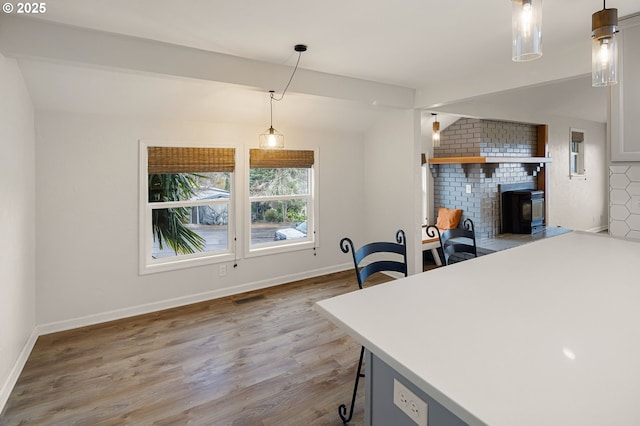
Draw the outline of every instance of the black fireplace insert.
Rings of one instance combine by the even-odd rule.
[[[543,230],[544,218],[544,191],[531,189],[524,190],[508,191],[502,194],[502,216],[503,228],[502,232],[506,233],[527,234],[534,234]]]

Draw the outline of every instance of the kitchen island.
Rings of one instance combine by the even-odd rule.
[[[393,405],[393,379],[398,380],[428,403],[429,426],[456,424],[503,426],[585,425],[639,425],[640,418],[640,320],[640,243],[584,232],[573,232],[481,257],[318,302],[315,308],[365,346],[368,354],[366,386],[366,424],[415,424]]]

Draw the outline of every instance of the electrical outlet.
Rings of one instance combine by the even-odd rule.
[[[219,276],[225,276],[227,271],[226,269],[226,265],[220,265],[219,268]]]
[[[467,184],[466,187],[466,192],[467,194],[471,194],[472,192],[472,186],[471,184]]]
[[[398,407],[419,426],[427,426],[428,416],[428,407],[427,403],[419,398],[412,392],[396,379],[394,377],[394,388],[393,392],[394,404]]]

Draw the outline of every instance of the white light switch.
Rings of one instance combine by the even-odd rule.
[[[466,187],[466,192],[467,194],[471,194],[472,190],[472,188],[471,184],[467,184]]]

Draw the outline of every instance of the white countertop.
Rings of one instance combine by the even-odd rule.
[[[498,426],[591,425],[640,425],[640,249],[640,243],[616,239],[603,235],[580,232],[566,234],[415,275],[318,302],[316,308],[388,364],[469,424]]]

